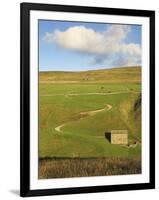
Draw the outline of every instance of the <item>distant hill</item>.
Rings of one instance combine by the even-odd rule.
[[[88,71],[72,72],[53,71],[45,72],[39,72],[39,79],[40,83],[83,83],[92,83],[96,82],[107,83],[124,83],[140,83],[141,81],[141,67],[139,66],[136,66],[132,67],[124,67],[108,69],[92,70]]]

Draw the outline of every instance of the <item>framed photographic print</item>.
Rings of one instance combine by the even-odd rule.
[[[21,196],[51,195],[62,194],[85,193],[128,190],[151,189],[155,187],[155,12],[146,10],[136,10],[98,7],[92,7],[22,3],[21,8],[21,190]]]

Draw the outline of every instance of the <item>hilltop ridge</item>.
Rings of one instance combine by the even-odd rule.
[[[118,83],[122,82],[131,83],[131,82],[136,83],[140,83],[141,81],[141,67],[139,66],[133,67],[124,67],[108,69],[89,70],[87,71],[73,72],[55,71],[39,72],[39,79],[40,83],[57,83],[55,82],[62,83],[77,83],[81,82],[80,83],[84,82],[84,83],[88,82],[89,83],[100,82],[111,83],[116,82],[114,83],[120,82]]]

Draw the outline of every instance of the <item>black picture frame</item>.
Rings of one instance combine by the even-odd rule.
[[[104,192],[113,191],[134,190],[147,189],[151,189],[155,188],[155,11],[145,10],[140,10],[122,9],[114,8],[92,7],[77,6],[67,5],[53,5],[45,4],[25,3],[21,3],[20,8],[21,14],[20,18],[21,32],[21,63],[20,61],[21,72],[20,77],[21,75],[20,89],[21,97],[20,102],[21,100],[20,111],[21,109],[20,118],[20,130],[21,134],[20,149],[20,194],[23,197],[35,196],[50,195],[70,194],[85,193]],[[150,136],[150,161],[149,165],[150,169],[150,178],[149,183],[123,184],[119,185],[110,185],[82,187],[65,188],[61,188],[55,189],[56,188],[49,189],[31,190],[30,187],[30,129],[29,131],[30,123],[30,63],[29,65],[30,57],[30,34],[30,10],[49,11],[69,12],[84,13],[88,13],[99,14],[131,16],[148,17],[150,20],[150,64],[149,62],[150,70],[150,75],[149,73],[150,82],[150,128],[149,132]]]

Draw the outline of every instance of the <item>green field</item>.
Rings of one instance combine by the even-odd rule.
[[[136,159],[140,159],[141,155],[141,67],[128,67],[126,68],[122,68],[106,70],[98,70],[82,72],[40,72],[39,75],[39,156],[40,160],[45,159],[53,159],[58,158],[62,159],[70,158],[68,159],[79,158],[83,159],[94,158],[105,158]],[[105,132],[108,132],[114,129],[127,129],[129,132],[129,145],[112,145],[105,137]]]

